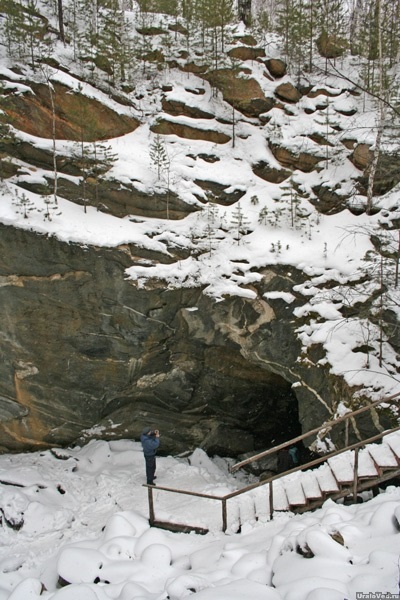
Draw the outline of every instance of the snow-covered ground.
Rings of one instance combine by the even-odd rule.
[[[317,511],[303,515],[275,511],[274,519],[249,517],[242,525],[240,533],[229,530],[225,535],[209,501],[180,496],[178,503],[171,494],[160,490],[154,492],[156,517],[193,525],[211,526],[207,535],[176,533],[149,527],[143,456],[140,443],[128,440],[111,442],[92,441],[86,447],[0,457],[0,501],[3,517],[0,533],[0,600],[182,600],[192,595],[200,600],[354,600],[364,597],[399,597],[400,520],[400,489],[393,487],[362,504],[346,506],[328,501]],[[211,459],[201,450],[197,450],[188,458],[158,457],[158,485],[222,495],[244,484],[228,473],[228,461],[217,457]],[[19,525],[20,529],[12,529],[4,519]]]

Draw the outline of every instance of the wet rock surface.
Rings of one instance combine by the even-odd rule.
[[[329,416],[329,407],[334,405],[338,383],[324,368],[312,369],[298,361],[300,348],[287,304],[281,299],[266,301],[262,297],[269,289],[287,291],[301,281],[301,273],[279,267],[264,269],[255,299],[229,297],[218,303],[202,294],[202,289],[169,290],[157,280],[146,289],[139,289],[126,278],[125,270],[147,253],[133,246],[114,249],[83,247],[26,231],[0,226],[0,298],[2,309],[0,317],[0,350],[4,359],[0,366],[0,447],[15,451],[84,442],[93,437],[138,439],[144,424],[157,426],[162,432],[162,453],[178,453],[201,446],[206,452],[232,456],[261,449],[317,425]],[[347,392],[342,386],[341,397]]]

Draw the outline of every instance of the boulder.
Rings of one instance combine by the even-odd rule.
[[[199,64],[192,61],[188,61],[190,62],[186,62],[182,65],[179,65],[179,67],[182,71],[187,72],[194,73],[192,74],[199,75],[203,74],[208,71],[208,66],[204,64]]]
[[[280,84],[275,90],[275,93],[278,98],[284,101],[292,103],[296,103],[300,100],[302,96],[298,89],[294,85],[289,82]]]
[[[304,152],[300,152],[296,154],[283,146],[275,144],[271,144],[270,147],[274,156],[283,167],[293,170],[298,169],[304,172],[311,172],[323,158],[322,156],[318,156]]]
[[[210,71],[203,76],[210,84],[218,89],[222,92],[224,100],[230,104],[238,111],[249,117],[259,117],[260,114],[267,112],[272,109],[275,103],[273,99],[265,96],[260,86],[256,80],[250,77],[241,76],[239,71],[228,69],[220,69],[218,70]]]
[[[324,185],[313,186],[312,189],[317,198],[317,200],[310,198],[310,202],[315,205],[319,212],[323,214],[336,214],[347,208],[347,203],[350,195],[345,194],[340,194],[339,191]]]
[[[165,112],[174,116],[180,116],[180,115],[188,117],[195,119],[212,119],[216,116],[195,106],[191,106],[186,104],[182,101],[175,100],[173,99],[163,98],[162,103],[162,110]]]
[[[167,119],[159,118],[155,124],[150,127],[150,130],[157,134],[168,135],[175,135],[182,138],[196,140],[203,140],[219,144],[224,144],[230,141],[231,137],[224,133],[209,129],[202,129],[182,123],[167,120]]]
[[[368,168],[371,162],[373,155],[370,149],[370,146],[364,143],[361,143],[356,145],[352,154],[351,159],[354,165],[359,169],[363,171]]]
[[[291,170],[282,169],[278,169],[269,165],[269,163],[261,162],[253,166],[253,172],[259,177],[271,183],[275,183],[277,184],[281,183],[291,176]]]
[[[317,38],[316,43],[319,52],[322,57],[327,58],[334,59],[343,56],[348,46],[347,40],[335,34],[329,34],[323,31],[320,36]]]
[[[283,60],[279,59],[269,59],[264,62],[267,68],[272,77],[276,79],[285,76],[287,72],[287,64]]]
[[[213,200],[219,204],[223,206],[229,206],[235,203],[241,199],[245,193],[245,190],[237,190],[229,192],[225,191],[231,186],[225,186],[217,182],[211,181],[195,179],[194,183],[207,192],[211,193]],[[199,196],[199,200],[204,201],[202,197]],[[207,160],[207,162],[213,162],[208,160]]]
[[[179,23],[173,23],[168,26],[168,29],[171,31],[179,33],[185,36],[188,36],[189,34],[188,29],[181,24]]]
[[[234,41],[237,42],[241,43],[247,46],[255,46],[257,45],[257,41],[252,35],[248,34],[244,35],[238,36],[234,38]]]
[[[144,36],[150,36],[163,35],[167,33],[168,32],[164,29],[159,27],[151,26],[147,26],[149,27],[136,27],[136,31],[140,34]]]
[[[229,57],[243,61],[250,60],[252,61],[265,56],[265,52],[264,49],[260,48],[245,46],[236,46],[228,51],[228,55]]]
[[[400,161],[397,154],[385,153],[381,152],[379,156],[374,183],[374,194],[378,195],[382,195],[393,189],[400,181]],[[369,167],[373,158],[373,154],[369,145],[361,143],[356,145],[350,158],[355,166],[359,169],[363,171],[363,175],[359,178],[360,192],[366,195],[368,185]]]

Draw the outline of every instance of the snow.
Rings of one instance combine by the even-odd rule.
[[[246,505],[241,508],[246,517],[238,534],[233,519],[225,535],[221,530],[221,514],[213,521],[212,500],[197,500],[185,495],[177,500],[173,494],[154,489],[155,514],[158,519],[167,505],[181,511],[170,519],[192,525],[196,519],[212,526],[206,535],[175,533],[149,526],[144,461],[140,444],[129,439],[109,442],[92,440],[86,447],[0,456],[0,505],[4,515],[23,519],[19,529],[13,529],[3,518],[0,530],[0,600],[165,600],[183,600],[194,594],[201,600],[331,600],[355,600],[360,592],[399,593],[400,517],[400,488],[389,487],[374,498],[364,494],[365,503],[346,506],[327,499],[321,509],[302,515],[276,511],[272,521],[260,510],[267,502],[268,491],[264,488],[255,489]],[[157,457],[158,486],[175,487],[208,493],[212,490],[223,493],[242,486],[241,481],[228,474],[226,459],[208,456],[198,448],[189,458]],[[235,512],[228,500],[228,514]],[[299,473],[289,476],[294,482]],[[260,516],[255,518],[255,505]]]

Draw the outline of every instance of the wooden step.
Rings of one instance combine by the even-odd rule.
[[[242,495],[244,496],[237,498],[239,507],[239,521],[241,525],[248,523],[252,523],[256,521],[256,511],[254,497],[254,492],[253,492]]]
[[[269,487],[268,485],[265,487],[258,488],[253,491],[254,502],[256,514],[257,518],[269,518],[270,514],[269,501]]]
[[[285,489],[281,479],[278,479],[273,482],[273,510],[288,510],[289,504]]]
[[[381,444],[371,444],[367,446],[369,452],[377,467],[382,471],[392,469],[397,469],[399,465],[399,462],[397,457],[391,449],[389,445],[383,443]]]
[[[306,471],[302,473],[302,477],[301,484],[302,482],[303,491],[305,496],[308,501],[312,501],[320,499],[323,495],[317,478],[315,472],[311,471]]]
[[[351,451],[346,451],[346,452],[328,459],[328,463],[331,470],[339,486],[342,487],[350,485],[353,481],[354,477],[354,453]]]
[[[384,443],[389,446],[398,459],[400,460],[400,432],[394,432],[392,433],[387,435],[384,440]]]
[[[359,479],[363,479],[374,478],[380,475],[379,471],[367,448],[364,448],[359,451],[358,458],[358,465],[357,474]]]
[[[307,499],[305,496],[301,482],[301,478],[302,472],[298,473],[295,473],[282,478],[282,481],[285,489],[289,507],[289,509],[295,508],[301,506],[307,505]]]
[[[325,497],[326,496],[339,490],[339,486],[328,464],[323,464],[315,470],[313,472],[315,475],[322,493]]]

